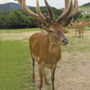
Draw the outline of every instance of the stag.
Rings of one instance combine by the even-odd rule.
[[[39,3],[39,1],[37,0],[36,2],[37,6],[36,9],[36,13],[35,13],[30,9],[27,7],[25,1],[27,0],[17,0],[23,9],[26,13],[34,18],[38,26],[42,28],[40,29],[44,32],[39,32],[32,35],[29,40],[30,47],[32,59],[33,71],[33,80],[35,83],[35,73],[34,69],[35,65],[35,61],[39,62],[38,63],[39,69],[40,83],[39,90],[41,90],[43,85],[43,77],[46,83],[48,83],[48,81],[44,72],[44,68],[46,67],[50,69],[51,69],[51,74],[52,86],[52,90],[56,90],[54,88],[54,82],[55,78],[54,78],[56,67],[58,62],[61,58],[61,50],[60,45],[67,45],[68,43],[68,41],[64,34],[64,27],[68,25],[71,21],[74,15],[77,13],[78,9],[78,1],[76,0],[74,0],[74,4],[72,1],[73,0],[65,0],[65,9],[64,11],[58,18],[54,23],[53,18],[53,14],[51,9],[47,1],[48,0],[44,0],[45,2],[48,13],[48,17],[46,14],[43,15],[40,10]]]

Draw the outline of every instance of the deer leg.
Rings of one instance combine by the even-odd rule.
[[[82,39],[84,35],[83,29],[82,32]]]
[[[75,36],[77,36],[77,30],[75,30]]]
[[[32,61],[33,71],[33,78],[32,80],[35,84],[35,61],[33,57]]]
[[[44,78],[45,84],[49,85],[49,83],[45,74],[44,72]]]
[[[79,39],[81,36],[81,31],[79,31]]]
[[[43,85],[43,79],[44,73],[44,69],[43,65],[40,64],[39,66],[39,70],[40,82],[39,90],[41,90]]]
[[[54,84],[55,76],[54,78],[55,74],[55,71],[56,67],[54,67],[53,69],[52,67],[51,74],[52,86],[52,90],[56,90],[54,88]]]

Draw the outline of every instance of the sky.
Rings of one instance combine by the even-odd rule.
[[[47,0],[50,6],[58,8],[58,9],[63,8],[64,8],[64,0]],[[36,6],[36,0],[26,0],[27,4],[27,5],[32,6]],[[17,1],[11,0],[0,0],[0,4],[8,3],[9,2],[13,2],[17,3]],[[79,5],[82,5],[89,2],[90,4],[90,0],[77,0],[79,1]],[[45,6],[44,0],[39,0],[40,6]]]

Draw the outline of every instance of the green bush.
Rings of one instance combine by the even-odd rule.
[[[18,10],[16,10],[5,14],[4,12],[4,14],[0,14],[0,28],[2,29],[3,28],[7,29],[10,28],[8,29],[13,28],[33,28],[37,27],[37,26],[34,20],[31,16],[28,16],[25,12]],[[81,12],[78,12],[76,16],[75,16],[73,20],[78,20],[78,21],[82,19],[86,21],[88,21],[90,18],[90,14],[86,15],[82,15]],[[60,9],[52,8],[53,14],[54,18],[53,16],[54,21],[58,18],[59,14],[60,16],[63,11],[63,9]],[[41,11],[44,15],[45,12],[48,16],[48,11],[47,13],[46,7],[41,7]],[[30,8],[35,12],[36,12],[35,8]]]

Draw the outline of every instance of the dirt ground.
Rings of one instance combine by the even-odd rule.
[[[83,51],[82,53],[77,51],[74,52],[74,56],[73,54],[66,51],[65,50],[62,54],[62,58],[60,62],[58,63],[55,75],[55,90],[90,90],[90,50],[87,50],[89,51],[84,53]],[[16,34],[14,33],[10,34],[4,33],[5,34],[0,34],[0,39],[3,40],[22,40],[26,38],[28,39],[33,33],[36,33],[34,32],[25,32],[23,33]],[[39,78],[37,70],[38,71],[36,68],[36,75],[37,83],[35,88],[34,86],[35,90],[38,90],[38,86]],[[90,32],[86,32],[85,35],[86,36],[89,38],[90,41]],[[52,90],[48,88],[46,88],[48,87],[44,85],[43,89],[41,90]],[[69,37],[75,34],[73,32],[71,35],[71,33],[67,35]],[[49,81],[50,83],[50,73],[48,73]],[[26,89],[29,90],[29,88]],[[32,90],[34,90],[33,88]],[[37,68],[37,65],[36,66]]]
[[[6,33],[0,34],[0,40],[4,40],[2,41],[7,40],[22,40],[27,38],[28,40],[29,38],[32,34],[33,34],[37,32],[37,31],[32,32],[34,31],[30,32],[26,32],[20,33]]]
[[[56,73],[56,82],[58,82],[56,85],[56,90],[90,90],[90,69],[89,71],[90,67],[90,60],[89,62],[90,58],[90,53],[81,53],[75,52],[76,54],[77,55],[73,56],[69,53],[65,52],[64,51],[62,59],[58,66]],[[69,63],[69,60],[72,60],[72,63]],[[74,59],[71,59],[72,58]]]
[[[32,34],[33,34],[37,32],[40,32],[38,31],[31,31],[33,32],[29,32],[17,33],[4,33],[0,34],[0,40],[22,40],[27,38],[28,40],[29,38]],[[74,36],[75,33],[73,32],[71,32],[66,35],[68,36]],[[84,33],[85,35],[83,36],[87,36],[90,35],[90,31]]]

